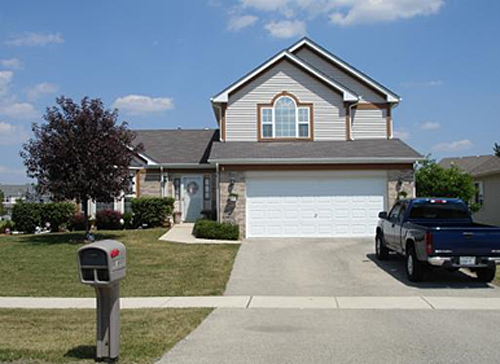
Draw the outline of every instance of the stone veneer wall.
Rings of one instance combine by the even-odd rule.
[[[220,216],[219,217],[221,222],[229,222],[238,224],[240,229],[240,236],[245,238],[246,226],[246,183],[245,172],[241,172],[221,171],[219,178],[220,207],[219,212]],[[231,202],[229,199],[229,195],[234,192],[238,197],[236,202]],[[234,179],[234,184],[231,183],[231,179]]]
[[[415,197],[415,193],[414,170],[388,170],[388,201],[389,205],[386,209],[390,210],[398,198],[398,195],[402,192],[406,192],[406,198],[411,198]]]

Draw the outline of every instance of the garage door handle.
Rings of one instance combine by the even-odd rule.
[[[318,214],[316,212],[314,215],[314,218],[317,218],[318,216]]]

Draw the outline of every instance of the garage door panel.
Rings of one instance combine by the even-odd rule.
[[[379,211],[383,210],[386,192],[386,177],[334,178],[317,178],[309,177],[310,173],[299,175],[293,173],[286,177],[247,177],[247,225],[248,237],[292,237],[296,236],[307,237],[364,236],[372,236],[376,226]]]

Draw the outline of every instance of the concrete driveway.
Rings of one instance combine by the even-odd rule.
[[[200,364],[217,363],[224,364],[363,363],[488,363],[500,361],[500,346],[496,343],[500,324],[500,310],[484,310],[487,304],[480,309],[465,308],[457,310],[411,309],[405,306],[394,309],[304,309],[286,308],[234,309],[220,308],[215,310],[195,331],[163,357],[160,362],[168,364]],[[480,297],[484,300],[499,300],[500,288],[482,283],[462,272],[450,273],[437,271],[428,277],[426,283],[412,284],[405,277],[403,260],[395,257],[381,264],[373,257],[373,243],[371,239],[264,239],[244,241],[237,257],[226,295],[291,296],[395,297],[412,296],[446,296],[434,299],[464,300]]]
[[[500,290],[494,286],[483,283],[463,272],[449,273],[435,268],[427,277],[425,282],[415,284],[407,280],[405,273],[404,259],[395,255],[385,262],[379,262],[374,255],[374,244],[372,239],[256,239],[244,241],[239,251],[225,295],[313,296],[453,296],[500,297]]]

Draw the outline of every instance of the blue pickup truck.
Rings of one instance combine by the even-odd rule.
[[[417,198],[398,201],[389,213],[385,212],[379,212],[379,221],[376,232],[375,246],[377,259],[382,260],[387,259],[391,251],[398,253],[406,258],[406,272],[409,280],[414,282],[422,280],[424,274],[429,266],[437,266],[451,271],[466,268],[476,273],[478,279],[484,282],[490,282],[494,279],[496,271],[496,265],[500,263],[500,228],[476,223],[472,219],[470,212],[466,203],[458,199],[428,198]]]

